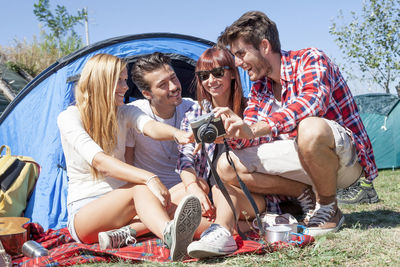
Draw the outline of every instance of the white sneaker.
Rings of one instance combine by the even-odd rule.
[[[110,230],[105,232],[100,232],[98,235],[98,239],[100,247],[101,250],[113,248],[119,248],[127,245],[136,243],[136,231],[128,226],[125,226],[119,229]]]
[[[200,202],[198,198],[192,195],[185,197],[179,204],[176,210],[174,215],[174,219],[169,222],[164,230],[164,241],[170,249],[170,256],[172,261],[182,260],[186,255],[188,245],[192,242],[194,234],[200,223],[202,214],[201,211],[201,206]]]
[[[236,243],[231,233],[227,229],[223,227],[218,224],[213,224],[202,233],[200,240],[192,242],[187,249],[189,256],[193,258],[204,258],[216,256],[226,255],[234,252],[238,249]]]

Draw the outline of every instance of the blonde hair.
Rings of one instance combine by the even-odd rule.
[[[118,124],[117,119],[117,106],[115,102],[115,93],[118,81],[121,73],[126,67],[126,63],[121,59],[115,56],[107,54],[97,54],[88,60],[83,69],[79,80],[75,90],[76,105],[79,111],[83,126],[86,131],[90,136],[103,150],[107,154],[111,155],[114,150],[117,143]],[[91,165],[91,172],[95,180],[102,175]]]

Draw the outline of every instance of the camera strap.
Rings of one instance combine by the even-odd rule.
[[[247,238],[243,232],[239,229],[238,220],[238,216],[237,216],[235,208],[231,198],[227,190],[217,172],[205,149],[205,146],[203,141],[202,146],[202,151],[203,149],[205,155],[211,171],[211,175],[214,180],[215,184],[217,184],[220,190],[224,196],[230,207],[233,213],[236,224],[238,234],[240,235],[243,240],[246,240]]]
[[[248,238],[240,231],[238,223],[238,215],[236,214],[236,210],[234,206],[231,198],[227,190],[214,167],[209,157],[207,151],[206,153],[204,142],[202,142],[202,149],[206,157],[208,164],[209,164],[214,181],[218,186],[228,203],[233,213],[236,224],[238,234],[242,237],[243,240],[246,240]],[[240,186],[253,208],[255,212],[255,214],[258,225],[262,225],[258,208],[251,194],[246,185],[243,181],[238,174],[235,166],[229,154],[230,148],[225,138],[224,139],[224,143],[226,151],[225,151],[228,162],[233,168],[234,170]],[[265,237],[265,231],[263,227],[259,227],[261,237]],[[208,127],[214,117],[213,114],[207,121],[206,128]]]
[[[234,164],[234,163],[229,154],[230,148],[225,138],[224,139],[224,143],[226,151],[225,152],[227,159],[228,163],[231,165],[235,172],[236,176],[237,179],[241,188],[252,206],[255,212],[256,219],[259,226],[262,226],[259,209],[258,208],[253,197],[252,196],[246,185],[243,181],[238,174],[238,173]],[[260,232],[260,236],[263,237],[265,236],[265,231],[263,227],[259,227]]]

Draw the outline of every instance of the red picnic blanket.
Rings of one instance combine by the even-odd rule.
[[[48,267],[53,266],[68,266],[78,264],[101,262],[108,262],[121,260],[133,263],[145,261],[170,262],[169,250],[164,244],[162,240],[155,237],[149,237],[139,238],[136,244],[131,245],[117,249],[100,250],[98,243],[89,245],[75,242],[70,235],[67,228],[56,230],[49,229],[45,232],[40,224],[34,223],[29,223],[24,226],[30,234],[30,239],[36,241],[49,250],[49,255],[36,258],[31,258],[25,257],[21,254],[13,257],[13,264],[21,266],[44,266]],[[268,245],[261,241],[259,242],[252,240],[244,240],[239,236],[234,236],[239,249],[228,256],[246,253],[262,254],[275,251],[293,245],[293,243],[278,242]],[[305,235],[304,241],[300,244],[296,245],[302,247],[310,244],[314,242],[314,237]],[[185,261],[196,261],[196,259],[188,259]],[[253,234],[251,238],[257,238]],[[297,237],[293,236],[294,241]]]

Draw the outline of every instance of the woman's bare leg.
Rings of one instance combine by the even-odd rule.
[[[233,234],[237,233],[236,224],[233,213],[227,201],[221,191],[217,186],[213,186],[212,191],[213,195],[214,203],[216,207],[217,214],[216,218],[215,223],[219,224],[229,230]],[[255,217],[255,212],[250,202],[247,198],[242,189],[237,187],[225,184],[225,186],[231,198],[233,203],[236,208],[236,213],[240,220],[247,220],[251,219]],[[259,210],[261,211],[265,210],[266,206],[265,200],[263,195],[253,193],[252,195],[254,199]]]
[[[170,219],[165,209],[160,202],[145,185],[127,185],[121,188],[116,189],[93,201],[80,209],[75,216],[74,224],[76,232],[81,241],[85,243],[93,243],[98,241],[98,233],[104,231],[120,228],[131,223],[134,217],[138,215],[147,228],[159,237],[163,238],[162,234],[166,224]]]

